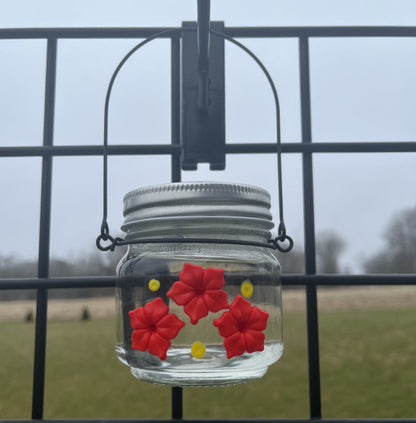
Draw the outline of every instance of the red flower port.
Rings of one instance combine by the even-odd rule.
[[[171,339],[174,339],[185,324],[175,315],[169,313],[169,308],[160,297],[159,297],[145,305],[129,312],[131,325],[134,330],[132,334],[132,348],[141,351],[148,351],[152,354],[157,356],[162,360],[166,360],[167,356],[167,351],[171,345]]]
[[[207,316],[209,311],[216,312],[229,307],[226,291],[220,289],[225,285],[224,276],[224,271],[220,269],[206,268],[205,270],[200,266],[185,263],[183,269],[179,275],[180,280],[175,282],[167,294],[177,305],[183,305],[185,313],[189,316],[192,324],[197,324],[200,318]]]
[[[269,314],[255,306],[251,306],[250,302],[242,298],[241,295],[237,295],[230,307],[230,311],[224,312],[220,318],[214,320],[213,323],[218,329],[221,336],[225,338],[223,343],[227,354],[227,359],[241,355],[245,352],[251,353],[257,351],[263,351],[265,336],[262,331],[266,328]]]

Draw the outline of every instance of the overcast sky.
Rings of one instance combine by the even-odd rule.
[[[416,39],[404,38],[362,39],[320,39],[310,41],[312,118],[313,140],[318,142],[335,141],[414,141],[416,136],[416,83]],[[383,246],[382,233],[394,213],[416,205],[416,154],[323,154],[314,156],[315,211],[317,232],[328,229],[335,230],[346,240],[347,248],[343,258],[343,267],[358,273],[361,262]],[[109,79],[120,58],[140,40],[63,40],[58,43],[58,64],[54,142],[58,145],[102,144],[104,99]],[[120,74],[111,99],[109,142],[115,144],[170,142],[169,43],[164,39],[150,44],[131,59]],[[226,26],[385,25],[414,25],[416,20],[416,1],[310,1],[212,0],[212,20],[225,20]],[[179,26],[184,20],[196,20],[196,0],[188,1],[41,1],[1,1],[0,27],[148,26]],[[0,145],[40,145],[42,141],[45,51],[45,40],[0,41]],[[54,158],[51,256],[72,257],[92,250],[101,221],[101,159],[97,157],[77,158]],[[0,158],[0,216],[2,240],[0,254],[11,254],[29,258],[37,256],[41,159],[37,158]],[[234,46],[226,46],[226,109],[228,142],[272,142],[274,134],[273,106],[271,93],[263,76],[254,63]],[[298,61],[298,45],[295,39],[261,40],[241,40],[263,60],[276,83],[281,101],[283,142],[301,142]],[[109,214],[111,231],[116,234],[122,220],[122,198],[126,192],[141,186],[169,182],[170,172],[169,157],[110,157]],[[252,156],[227,156],[227,169],[223,172],[211,172],[204,165],[196,172],[183,172],[183,180],[216,180],[244,182],[264,187],[272,193],[273,211],[277,210],[275,157],[271,155]],[[299,245],[303,245],[301,156],[292,154],[284,156],[285,215],[288,231]]]

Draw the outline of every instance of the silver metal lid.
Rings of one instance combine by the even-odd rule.
[[[125,220],[121,230],[126,232],[134,225],[136,231],[141,226],[149,226],[152,222],[156,224],[161,223],[165,224],[169,221],[176,225],[181,221],[201,221],[208,222],[231,221],[242,224],[252,221],[264,228],[270,228],[274,226],[271,221],[272,217],[270,211],[270,195],[266,190],[253,186],[234,183],[208,182],[186,182],[158,185],[142,188],[129,192],[124,198],[124,212]]]

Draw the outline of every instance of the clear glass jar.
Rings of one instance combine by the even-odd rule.
[[[277,361],[283,353],[280,266],[270,248],[248,245],[176,241],[171,243],[130,244],[127,253],[118,266],[118,280],[116,290],[117,311],[116,338],[116,352],[119,359],[130,368],[137,379],[174,386],[209,386],[237,384],[260,378],[266,373],[268,366]],[[271,227],[270,196],[265,190],[247,185],[219,183],[175,183],[139,189],[126,195],[124,202],[125,221],[122,227],[128,240],[185,238],[237,240],[268,243]]]

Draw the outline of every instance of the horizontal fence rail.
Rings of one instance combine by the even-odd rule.
[[[391,286],[416,285],[416,275],[412,274],[386,275],[387,274],[373,275],[322,275],[318,274],[312,275],[297,274],[289,275],[281,275],[281,281],[283,286],[341,286]],[[93,277],[67,277],[45,278],[0,278],[0,290],[6,290],[17,289],[21,290],[44,289],[88,288],[116,287],[116,277],[112,277],[108,276],[104,277],[95,276]]]
[[[229,36],[237,38],[296,38],[305,37],[309,38],[320,37],[416,37],[416,26],[399,27],[385,26],[378,26],[362,27],[358,26],[312,27],[304,26],[306,27],[226,27],[223,32]],[[0,39],[31,39],[54,38],[64,39],[119,38],[147,38],[160,32],[173,30],[177,27],[154,27],[146,28],[143,27],[139,28],[24,28],[0,29]],[[164,38],[173,38],[176,36],[165,34]]]
[[[163,419],[42,419],[35,421],[41,423],[68,423],[74,421],[78,423],[147,423],[165,423],[171,420]],[[180,421],[184,423],[192,423],[190,422],[203,423],[223,422],[232,423],[247,423],[255,421],[257,423],[315,423],[317,419],[223,419],[219,420],[211,419],[181,419]],[[326,423],[416,423],[416,418],[402,419],[392,418],[390,419],[320,419],[319,422]],[[27,420],[12,420],[0,420],[4,423],[27,423]]]
[[[309,144],[297,143],[282,143],[281,150],[284,153],[391,153],[416,152],[416,141],[411,141],[407,142],[342,142],[338,143],[332,142],[318,143],[314,142]],[[104,147],[99,145],[88,145],[86,146],[42,146],[20,147],[0,147],[0,157],[32,157],[55,156],[99,156],[103,154]],[[181,145],[163,144],[154,145],[150,144],[136,145],[113,145],[107,146],[107,151],[108,155],[181,155]],[[228,143],[225,148],[226,154],[241,154],[276,153],[277,149],[276,143]]]
[[[283,142],[280,149],[284,153],[301,154],[303,159],[305,252],[305,275],[283,275],[281,281],[284,286],[305,287],[307,296],[307,319],[310,419],[278,419],[282,423],[310,423],[318,421],[324,423],[416,423],[416,419],[321,419],[321,400],[319,355],[317,287],[346,286],[416,285],[416,275],[316,275],[312,154],[349,153],[416,153],[416,141],[350,142],[316,142],[312,141],[309,65],[309,41],[314,38],[365,37],[416,37],[416,27],[229,27],[224,30],[226,35],[238,38],[296,38],[299,42],[299,57],[302,137],[296,142]],[[41,213],[38,278],[0,278],[0,290],[37,290],[37,305],[32,412],[32,419],[0,420],[4,423],[26,423],[30,421],[62,423],[100,423],[167,422],[159,419],[61,419],[43,420],[45,354],[47,319],[48,289],[115,287],[116,277],[49,277],[49,234],[51,206],[52,161],[55,156],[100,156],[104,154],[104,147],[100,145],[76,145],[54,146],[53,139],[56,65],[58,41],[64,39],[90,39],[145,38],[174,28],[147,28],[32,28],[0,29],[0,40],[17,40],[38,39],[47,41],[47,56],[43,145],[33,146],[7,146],[7,140],[1,140],[0,157],[41,157],[43,165],[42,176]],[[180,158],[181,154],[179,118],[180,100],[180,33],[162,35],[171,44],[171,141],[161,145],[145,144],[137,145],[117,144],[109,145],[106,150],[108,155],[167,155],[171,157],[173,183],[181,180]],[[226,143],[226,154],[242,154],[277,153],[276,142],[248,142]],[[182,388],[172,388],[172,419],[182,419]],[[243,423],[253,419],[221,419],[228,422]],[[271,423],[276,419],[254,419],[256,422]],[[198,419],[200,423],[216,421],[209,419]]]

